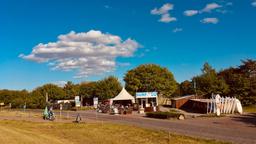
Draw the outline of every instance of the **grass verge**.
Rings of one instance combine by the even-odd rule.
[[[252,113],[256,113],[256,106],[254,105],[250,106],[247,106],[243,107],[244,112]]]
[[[173,134],[169,134],[166,132],[160,131],[156,131],[140,128],[133,126],[122,125],[106,123],[82,123],[78,124],[70,123],[58,123],[54,122],[50,123],[28,122],[24,121],[4,121],[0,121],[0,139],[1,143],[24,144],[22,143],[31,144],[35,144],[33,143],[42,144],[48,143],[55,144],[61,144],[65,143],[80,144],[119,144],[119,143],[126,144],[168,144],[168,143],[175,144],[188,144],[186,143],[195,144],[210,144],[225,143],[213,140],[207,140],[195,138]]]

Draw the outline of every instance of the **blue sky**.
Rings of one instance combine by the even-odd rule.
[[[126,71],[135,67],[141,64],[150,63],[154,63],[168,68],[174,75],[176,80],[180,82],[199,74],[202,67],[203,63],[208,62],[218,70],[232,66],[236,66],[240,64],[241,59],[251,58],[256,59],[256,1],[252,0],[169,0],[164,1],[154,0],[131,0],[127,1],[111,0],[100,0],[88,1],[78,0],[74,1],[68,0],[57,1],[49,0],[1,0],[0,5],[0,89],[32,89],[43,84],[60,82],[69,80],[78,83],[82,81],[86,81],[97,80],[109,75],[116,75],[121,81]]]

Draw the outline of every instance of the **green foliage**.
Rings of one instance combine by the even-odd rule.
[[[236,97],[237,98],[241,101],[243,105],[251,105],[256,104],[256,61],[248,59],[249,60],[243,61],[242,60],[242,65],[236,68],[232,68],[232,67],[221,71],[218,75],[220,77],[224,79],[225,81],[229,86],[229,91],[227,94],[227,95]]]
[[[7,105],[10,103],[11,103],[13,108],[22,108],[27,102],[29,98],[29,94],[28,91],[24,90],[19,91],[5,90],[1,90],[0,93],[0,102],[4,102],[6,106]]]
[[[44,98],[47,94],[48,96],[49,101],[52,101],[62,99],[66,99],[65,95],[66,97],[66,95],[63,89],[62,88],[57,86],[58,85],[50,84],[46,84],[42,86],[35,89],[34,91],[36,91],[41,95],[39,96],[44,96]]]
[[[176,82],[174,78],[172,73],[166,68],[163,68],[157,65],[151,64],[144,64],[146,65],[141,65],[136,68],[131,70],[127,72],[124,78],[125,84],[126,89],[133,95],[135,95],[135,92],[147,92],[156,91],[161,95],[165,96],[166,97],[171,97],[172,95],[175,91],[177,87]]]
[[[26,107],[31,108],[44,108],[46,105],[46,100],[45,95],[38,90],[37,89],[35,90],[30,93],[30,97],[27,104],[28,106]]]
[[[95,96],[103,100],[115,97],[121,90],[122,88],[121,83],[117,80],[119,79],[113,76],[110,76],[102,80],[96,82],[95,89]]]
[[[95,96],[96,82],[88,82],[84,83],[81,83],[79,87],[79,95],[84,98],[91,98]]]
[[[235,97],[241,100],[243,105],[256,105],[256,60],[246,59],[248,60],[243,60],[241,65],[235,68],[230,68],[223,70],[218,73],[207,63],[204,64],[201,75],[194,77],[192,81],[187,80],[179,84],[175,81],[172,73],[167,68],[163,68],[157,65],[151,64],[140,65],[140,66],[127,72],[124,78],[126,88],[133,96],[136,92],[157,91],[162,96],[169,97],[192,94],[195,92],[193,87],[194,81],[196,84],[196,93],[201,94],[209,95],[212,93],[218,93],[224,95]],[[13,108],[21,108],[26,104],[27,108],[44,108],[46,104],[46,100],[45,96],[48,95],[50,101],[61,99],[73,99],[77,95],[87,98],[98,97],[103,100],[116,96],[121,90],[121,85],[116,77],[111,76],[101,80],[94,82],[83,83],[75,85],[70,81],[62,88],[52,84],[46,84],[35,89],[31,92],[24,90],[19,91],[11,90],[0,90],[0,102],[4,102],[6,106],[11,102]]]
[[[69,99],[75,99],[73,98],[79,94],[79,85],[75,85],[70,81],[68,81],[65,85],[63,89],[65,93],[66,97],[64,98]]]
[[[217,94],[223,94],[227,93],[229,89],[228,90],[228,85],[226,84],[224,79],[218,77],[216,71],[207,63],[205,63],[202,70],[202,74],[193,78],[193,82],[197,83],[196,84],[196,92],[200,95],[211,95],[212,93]]]
[[[190,81],[186,80],[184,81],[180,84],[180,86],[181,96],[195,94],[195,91],[193,87],[193,83]]]

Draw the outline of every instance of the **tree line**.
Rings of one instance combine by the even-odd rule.
[[[208,98],[212,93],[235,97],[241,100],[243,105],[247,105],[256,104],[256,60],[246,59],[248,60],[242,60],[242,64],[240,66],[223,69],[218,72],[207,63],[204,64],[200,75],[194,76],[191,80],[187,80],[180,83],[177,83],[171,71],[166,68],[153,64],[144,64],[128,71],[124,77],[125,87],[133,96],[137,92],[147,92],[156,91],[161,96],[169,98],[193,94],[201,95]],[[51,102],[61,99],[74,99],[74,97],[78,95],[84,98],[88,98],[97,97],[101,100],[109,99],[117,95],[122,90],[122,86],[117,77],[110,76],[101,80],[89,82],[83,82],[79,84],[75,84],[70,81],[66,83],[63,88],[53,84],[46,84],[31,91],[23,90],[0,90],[0,103],[3,102],[7,104],[11,103],[13,108],[21,108],[26,104],[26,108],[43,108],[46,104],[46,94]]]
[[[212,93],[216,94],[220,94],[224,96],[235,97],[242,101],[242,105],[251,105],[256,104],[256,61],[251,59],[246,60],[241,60],[242,64],[236,67],[232,67],[225,69],[221,70],[218,72],[207,63],[204,64],[202,70],[201,74],[192,78],[192,80],[187,80],[179,84],[178,88],[174,94],[175,95],[186,95],[193,94],[197,93],[198,95],[202,95],[209,99]]]

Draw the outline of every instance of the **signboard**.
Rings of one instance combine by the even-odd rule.
[[[95,108],[97,108],[98,102],[98,97],[94,97],[93,100],[93,104]]]
[[[136,92],[136,98],[156,98],[157,96],[157,92]]]
[[[75,105],[76,107],[80,107],[81,106],[80,97],[79,96],[75,96]]]

